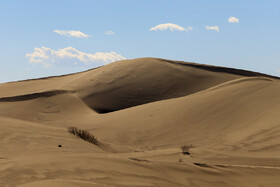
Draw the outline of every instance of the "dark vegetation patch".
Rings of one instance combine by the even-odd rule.
[[[100,143],[95,136],[88,131],[83,129],[80,129],[76,127],[68,127],[67,130],[69,133],[74,135],[86,141],[95,145],[100,145]]]
[[[185,155],[190,155],[190,149],[194,148],[195,147],[191,144],[189,144],[181,146],[182,153]]]

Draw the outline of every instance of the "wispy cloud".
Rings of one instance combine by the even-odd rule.
[[[122,56],[122,55],[115,52],[110,52],[106,53],[100,52],[92,53],[88,53],[82,52],[72,47],[67,47],[63,49],[54,50],[43,46],[43,47],[34,49],[33,53],[26,54],[26,58],[30,59],[29,60],[29,63],[34,64],[41,64],[45,67],[50,67],[56,64],[68,65],[72,64],[77,64],[81,63],[87,65],[89,65],[93,63],[106,64],[116,61],[121,60],[126,58]]]
[[[166,23],[164,24],[160,24],[153,27],[148,30],[153,31],[161,30],[160,31],[166,30],[175,31],[175,30],[180,31],[189,31],[193,29],[193,28],[189,26],[190,27],[185,28],[176,24],[170,23]]]
[[[108,35],[114,35],[116,33],[113,31],[106,31],[105,34]]]
[[[66,30],[54,30],[54,32],[62,36],[72,37],[81,38],[87,38],[91,36],[80,31]]]
[[[229,17],[228,20],[229,23],[239,23],[239,19],[235,17]]]
[[[218,32],[219,32],[219,26],[206,26],[206,28],[205,26],[206,30],[214,30]]]

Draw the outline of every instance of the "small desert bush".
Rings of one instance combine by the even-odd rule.
[[[185,145],[181,146],[182,153],[185,155],[188,154],[189,156],[190,152],[190,148],[191,149],[195,147],[191,144],[187,144],[189,145]]]
[[[86,141],[95,145],[99,145],[100,143],[97,139],[96,137],[86,130],[80,129],[79,129],[76,127],[68,127],[67,130],[69,133],[74,135]]]

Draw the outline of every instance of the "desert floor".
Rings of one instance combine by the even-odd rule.
[[[0,186],[47,186],[204,186],[280,186],[280,78],[248,71],[153,58],[143,58],[115,62],[111,64],[79,73],[68,75],[0,84]],[[67,132],[67,128],[72,126],[86,130],[95,136],[101,144],[93,145]],[[195,147],[189,150],[190,155],[183,155],[180,146],[191,144]]]

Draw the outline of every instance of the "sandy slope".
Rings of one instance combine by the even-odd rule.
[[[81,73],[64,76],[0,84],[0,186],[170,186],[280,186],[280,114],[280,83],[279,78],[247,71],[160,59],[143,58],[117,62]],[[69,134],[65,128],[69,126],[74,126],[91,131],[104,146],[99,147],[88,143]],[[196,147],[191,150],[191,156],[181,154],[179,146],[192,143]],[[61,148],[57,147],[61,143]]]

